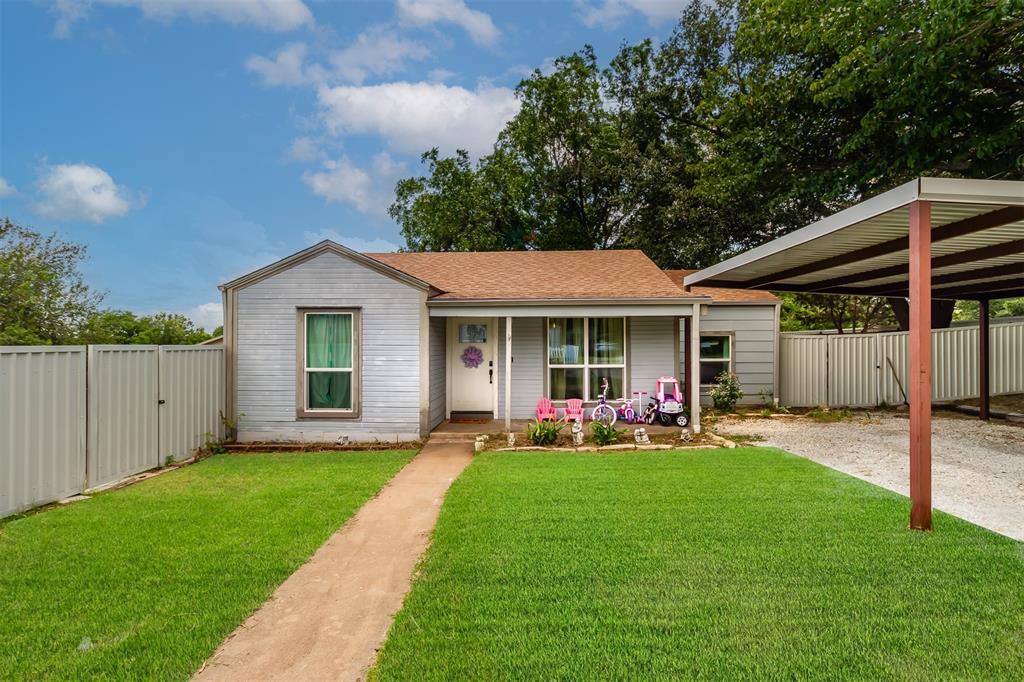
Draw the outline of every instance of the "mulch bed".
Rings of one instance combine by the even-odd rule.
[[[359,452],[374,451],[409,450],[418,449],[422,446],[422,442],[414,441],[407,442],[365,442],[342,444],[330,442],[317,443],[313,442],[299,443],[277,442],[253,442],[225,444],[224,448],[229,452],[310,452],[333,451],[354,451]]]

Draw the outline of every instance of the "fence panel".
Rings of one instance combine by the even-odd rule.
[[[158,446],[158,346],[100,346],[89,346],[88,427],[87,486],[95,488],[159,465]]]
[[[86,386],[86,346],[25,346],[21,347],[0,347],[0,517],[70,496],[81,491],[85,476],[86,430],[86,408],[84,398]]]
[[[780,359],[780,392],[784,405],[809,406],[826,403],[832,407],[856,407],[903,404],[907,397],[904,392],[908,389],[908,334],[903,332],[851,335],[782,336]],[[979,332],[977,326],[932,331],[932,401],[945,402],[978,397],[979,366],[978,361]],[[991,394],[998,395],[1024,392],[1024,323],[992,324],[990,339]],[[822,390],[822,376],[826,377],[824,382],[827,399],[816,403],[809,398]],[[811,342],[827,340],[828,354],[819,353]]]
[[[823,336],[782,336],[780,340],[779,366],[780,382],[780,399],[783,405],[798,407],[813,407],[826,405],[828,401],[827,372],[827,339]]]
[[[1001,394],[1024,393],[1024,324],[996,325],[991,327],[990,338],[990,348],[991,382],[993,394]]]
[[[219,416],[224,409],[225,389],[223,346],[161,346],[159,352],[159,387],[161,403],[159,410],[159,459],[163,461],[170,457],[177,460],[189,457],[194,450],[204,445],[208,434],[217,439],[224,438],[225,430]]]
[[[878,344],[874,335],[837,335],[828,337],[828,404],[833,406],[840,405],[855,407],[875,406],[878,402]]]

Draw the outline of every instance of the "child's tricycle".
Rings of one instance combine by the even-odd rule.
[[[644,414],[645,421],[650,424],[654,422],[655,418],[664,426],[671,426],[673,423],[680,427],[686,427],[688,423],[688,417],[686,413],[686,407],[683,402],[678,380],[674,377],[662,376],[656,381],[656,393]]]

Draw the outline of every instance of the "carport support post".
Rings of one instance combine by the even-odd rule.
[[[979,415],[982,420],[988,420],[990,416],[990,371],[989,348],[990,336],[989,301],[986,297],[979,300]]]
[[[690,378],[689,395],[691,427],[694,433],[700,433],[701,429],[700,416],[700,386],[701,382],[700,365],[700,321],[701,307],[699,303],[693,303],[692,308],[689,341],[689,347],[687,351],[687,357],[690,367]]]
[[[910,486],[911,508],[910,528],[929,531],[932,527],[931,488],[931,236],[931,219],[930,202],[920,200],[910,203],[909,238],[909,369],[910,419]]]
[[[511,433],[511,388],[512,358],[512,317],[506,317],[505,352],[505,370],[504,393],[505,421],[505,428],[507,433]]]

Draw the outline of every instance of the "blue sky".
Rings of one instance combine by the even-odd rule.
[[[622,42],[667,36],[684,0],[582,0],[578,2],[464,2],[460,0],[408,0],[346,3],[309,0],[23,0],[0,3],[0,213],[43,232],[53,231],[90,247],[85,273],[90,284],[108,292],[105,305],[139,312],[183,312],[210,329],[221,321],[217,284],[329,237],[360,250],[393,250],[402,244],[399,228],[385,215],[396,179],[420,172],[419,153],[435,145],[449,154],[459,145],[478,155],[488,152],[496,133],[518,107],[512,90],[523,76],[590,42],[607,61]]]

